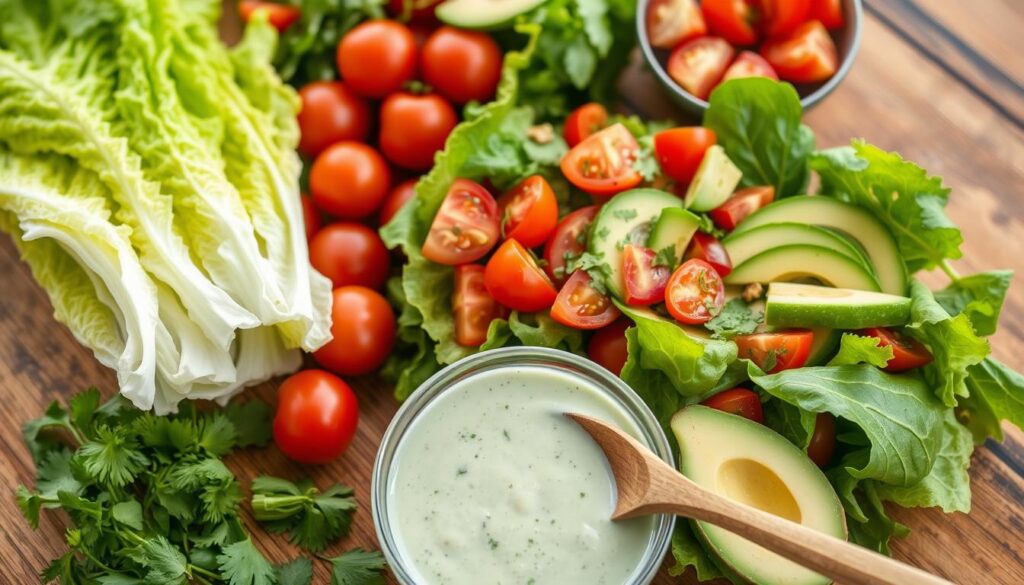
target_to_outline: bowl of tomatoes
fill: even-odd
[[[708,96],[722,82],[741,77],[761,76],[792,83],[798,92],[805,110],[815,105],[831,93],[847,74],[859,49],[863,0],[639,0],[637,14],[637,32],[643,57],[672,98],[691,113],[700,114],[708,107]]]

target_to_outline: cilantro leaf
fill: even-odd
[[[654,151],[653,135],[647,135],[641,137],[637,140],[639,148],[636,153],[632,168],[640,174],[645,181],[652,181],[657,175],[661,173],[661,168]]]
[[[267,445],[272,437],[272,414],[268,405],[260,400],[251,400],[245,403],[231,402],[224,411],[224,415],[233,423],[237,436],[236,443],[237,447],[262,446]]]
[[[223,578],[232,585],[274,585],[277,581],[274,568],[254,545],[251,539],[247,538],[224,547],[217,559]]]
[[[42,460],[44,455],[52,450],[65,448],[66,443],[59,437],[49,431],[66,430],[79,444],[85,441],[84,437],[72,426],[69,414],[58,402],[54,401],[47,408],[43,416],[26,423],[23,428],[23,437],[34,460],[37,464]]]
[[[863,363],[872,365],[879,368],[884,368],[893,357],[893,348],[887,345],[883,346],[880,339],[876,337],[864,336],[848,333],[844,333],[841,339],[839,351],[827,364],[829,366],[854,365]]]
[[[135,561],[147,569],[145,577],[147,583],[158,583],[183,584],[187,582],[188,576],[188,564],[184,555],[161,534],[140,543],[130,554]]]
[[[278,585],[311,585],[313,574],[313,566],[311,560],[305,557],[299,557],[288,563],[275,566],[275,571]]]
[[[96,438],[81,446],[77,456],[81,459],[84,469],[102,483],[108,483],[114,487],[122,487],[134,480],[135,476],[148,464],[148,459],[138,450],[136,440],[128,436],[123,427],[116,429],[102,426],[96,429]]]
[[[652,262],[652,266],[663,266],[673,270],[679,262],[679,255],[674,244],[671,244],[657,251],[654,259]]]
[[[720,313],[705,324],[706,328],[711,331],[715,339],[730,339],[738,335],[745,335],[754,333],[762,322],[764,317],[762,312],[752,310],[741,298],[733,298],[723,306]]]
[[[70,420],[76,427],[84,432],[88,432],[92,426],[93,419],[100,404],[101,399],[99,390],[95,387],[91,387],[78,393],[69,400],[68,405]]]
[[[276,532],[288,531],[290,539],[294,544],[312,552],[319,552],[349,531],[353,515],[357,508],[352,489],[336,483],[321,493],[308,479],[295,483],[279,478],[262,476],[255,479],[252,484],[253,495],[251,502],[255,519],[266,524],[268,531]]]
[[[229,418],[221,414],[213,414],[203,419],[200,424],[198,445],[212,456],[221,456],[231,451],[237,443],[237,433],[234,425]]]
[[[387,566],[383,555],[378,551],[367,551],[357,548],[329,560],[332,564],[331,585],[384,585],[383,573]]]

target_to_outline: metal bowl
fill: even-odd
[[[839,70],[829,79],[819,84],[795,84],[804,110],[810,109],[832,92],[846,76],[853,64],[860,45],[863,16],[862,0],[843,0],[843,7],[845,24],[841,30],[831,32],[836,43],[840,62]],[[694,96],[678,85],[668,74],[665,67],[670,51],[653,47],[650,43],[647,32],[646,19],[648,7],[652,0],[639,0],[636,15],[636,26],[640,48],[645,61],[672,99],[693,115],[701,115],[709,105],[707,101]]]

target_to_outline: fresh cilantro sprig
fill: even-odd
[[[367,551],[357,548],[328,560],[332,563],[331,585],[382,585],[385,583],[383,573],[387,563],[379,551]]]
[[[357,506],[352,489],[336,483],[322,492],[316,488],[310,480],[306,479],[296,482],[274,477],[262,476],[252,481],[252,507],[255,517],[270,532],[277,533],[288,531],[292,543],[314,553],[319,552],[348,532]]]
[[[759,311],[754,311],[741,298],[734,298],[725,304],[717,315],[705,324],[706,328],[712,332],[712,336],[716,339],[730,339],[736,336],[754,333],[763,321],[763,313]]]

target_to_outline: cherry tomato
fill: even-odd
[[[577,108],[567,117],[563,130],[563,135],[569,147],[573,147],[605,127],[608,117],[608,111],[599,103],[591,102]]]
[[[590,359],[609,370],[616,375],[620,375],[623,367],[628,357],[627,340],[625,334],[626,330],[631,326],[631,322],[623,317],[611,324],[595,332],[588,341],[587,352]]]
[[[708,148],[716,143],[716,134],[711,130],[699,126],[675,128],[659,132],[654,136],[654,150],[663,174],[683,184],[689,183],[693,178]]]
[[[376,231],[359,223],[339,222],[327,226],[320,230],[309,244],[310,261],[314,268],[332,281],[333,286],[358,285],[376,289],[382,288],[389,274],[389,255],[386,247]]]
[[[724,247],[714,236],[698,231],[693,235],[687,251],[684,257],[689,259],[693,258],[701,260],[711,265],[719,276],[724,277],[728,275],[732,270],[732,264],[728,254]]]
[[[792,32],[807,19],[811,0],[759,0],[760,20],[760,27],[767,37],[772,38],[786,35]]]
[[[249,22],[257,12],[262,12],[266,14],[267,22],[275,28],[279,33],[283,33],[287,28],[301,17],[301,12],[299,8],[291,5],[271,2],[248,0],[242,0],[239,4],[239,13],[243,21]]]
[[[464,104],[470,101],[488,102],[494,95],[501,75],[502,53],[496,42],[487,33],[458,29],[443,25],[430,35],[422,49],[421,58],[421,70],[424,81],[446,98],[458,104]]]
[[[434,14],[435,7],[443,0],[388,0],[386,8],[389,14],[397,20],[408,21],[414,23],[425,23],[436,22]]]
[[[671,268],[664,266],[654,266],[656,255],[654,251],[644,247],[625,244],[623,251],[623,272],[625,288],[625,300],[627,304],[634,306],[646,306],[665,300],[665,288],[671,275]]]
[[[390,183],[390,171],[385,161],[374,148],[358,142],[343,142],[332,145],[322,152],[315,160],[310,171],[309,182],[314,202],[318,208],[332,215],[346,219],[362,219],[374,213],[380,206],[387,194]]]
[[[810,0],[810,8],[808,14],[808,20],[818,20],[829,30],[841,29],[844,25],[845,20],[842,7],[842,0]]]
[[[720,206],[712,210],[708,214],[716,225],[726,230],[734,230],[740,222],[754,212],[772,202],[774,198],[775,191],[773,186],[756,186],[743,189],[736,192]]]
[[[672,274],[665,290],[665,300],[668,311],[676,320],[686,324],[704,324],[719,313],[724,305],[724,285],[720,276],[710,264],[700,259],[690,259],[681,264]]]
[[[761,48],[761,53],[774,68],[781,79],[797,83],[813,83],[823,81],[831,77],[838,69],[838,56],[834,42],[822,24],[817,21],[809,21],[800,26],[788,36],[768,41]]]
[[[484,283],[490,295],[502,305],[510,309],[525,312],[532,312],[550,308],[557,296],[557,292],[547,275],[539,268],[531,253],[515,240],[510,239],[505,241],[495,252],[486,265]]]
[[[719,36],[731,43],[740,46],[755,44],[758,40],[758,35],[754,25],[756,21],[756,10],[750,0],[702,0],[701,9],[708,28],[712,34]]]
[[[545,270],[554,282],[558,284],[564,283],[567,279],[566,268],[567,258],[576,258],[585,251],[587,231],[598,211],[600,206],[593,205],[578,209],[568,214],[558,223],[553,235],[546,244],[544,250]]]
[[[331,332],[334,339],[313,353],[314,360],[324,368],[341,375],[360,375],[369,373],[380,367],[390,354],[395,339],[396,323],[392,309],[384,297],[372,289],[360,286],[343,286],[333,290],[332,323]]]
[[[621,124],[615,124],[593,134],[574,147],[562,158],[561,169],[566,178],[577,187],[594,195],[608,196],[632,188],[641,182],[643,177],[633,166],[639,149],[638,143],[631,133]]]
[[[321,226],[321,220],[319,212],[315,207],[313,201],[308,195],[302,194],[300,198],[302,206],[303,215],[303,219],[307,241],[313,238]]]
[[[367,102],[341,82],[329,82],[317,81],[308,84],[301,89],[299,93],[302,103],[298,118],[301,135],[299,150],[307,156],[315,157],[332,144],[343,141],[365,142],[370,129],[370,110]]]
[[[337,376],[322,370],[311,369],[298,372],[287,378],[279,387],[277,398],[278,402],[273,424],[273,433],[276,444],[285,455],[298,462],[310,464],[326,463],[338,457],[347,449],[356,432],[359,415],[358,401],[350,386]]]
[[[763,424],[764,420],[762,406],[758,395],[750,390],[742,388],[735,388],[717,393],[701,402],[704,405],[719,410],[744,417],[755,422]]]
[[[449,103],[439,96],[431,94],[419,95],[404,92],[400,92],[389,96],[382,105],[379,143],[382,152],[392,163],[410,170],[419,171],[427,170],[433,165],[435,154],[443,149],[446,139],[452,130],[458,123],[458,115]]]
[[[750,360],[768,373],[774,373],[784,370],[802,367],[808,359],[813,338],[813,333],[808,330],[790,330],[781,332],[765,333],[738,336],[733,339],[738,347],[738,357]]]
[[[414,78],[417,58],[417,46],[413,35],[406,25],[390,20],[371,20],[356,26],[343,37],[337,47],[337,65],[343,81],[361,95],[374,98],[382,98],[397,91]]]
[[[620,313],[609,297],[596,290],[592,285],[591,276],[584,270],[576,270],[559,292],[551,311],[551,318],[571,328],[586,330],[598,329],[608,325],[619,317]]]
[[[898,373],[924,366],[932,362],[933,357],[926,347],[918,340],[891,329],[878,327],[863,330],[860,334],[878,338],[881,346],[889,346],[893,348],[893,357],[888,363],[885,370],[892,373]]]
[[[707,29],[703,15],[695,0],[654,0],[649,4],[646,16],[646,24],[650,44],[656,47],[667,49],[672,49],[682,42],[691,38],[705,34]]]
[[[484,266],[476,264],[465,264],[455,267],[455,290],[453,298],[453,312],[455,324],[455,339],[458,344],[469,347],[477,347],[485,342],[491,321],[500,315],[500,307],[487,290],[484,283]]]
[[[415,189],[418,179],[407,179],[395,187],[391,190],[381,207],[379,213],[379,225],[383,226],[390,222],[391,220],[405,204],[415,196]]]
[[[422,252],[427,259],[441,264],[454,265],[473,262],[487,254],[497,243],[500,235],[499,214],[496,202],[487,190],[475,182],[465,179],[455,179],[433,221]]]
[[[728,41],[718,37],[701,37],[685,43],[671,53],[667,66],[670,77],[685,90],[701,100],[707,99],[713,88],[717,85],[733,58],[735,51]]]
[[[738,78],[761,77],[778,80],[778,75],[768,62],[762,57],[756,53],[749,51],[742,51],[729,67],[723,75],[722,82]]]
[[[835,421],[833,416],[828,413],[819,413],[816,418],[815,427],[810,439],[807,449],[808,456],[818,467],[822,468],[828,465],[831,460],[835,450],[836,440]]]
[[[553,232],[558,222],[558,204],[553,191],[547,181],[541,175],[534,175],[517,184],[500,198],[498,202],[503,220],[503,232],[506,238],[518,240],[525,248],[534,248],[544,243]]]

